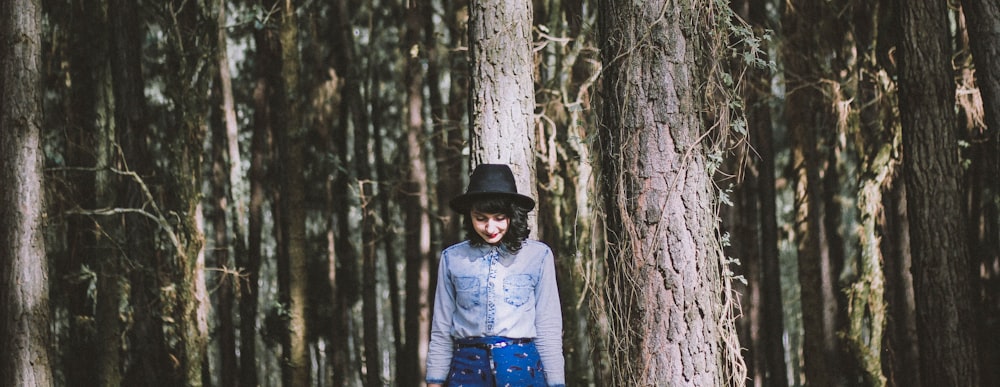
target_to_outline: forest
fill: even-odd
[[[1000,386],[1000,152],[1000,3],[995,0],[648,0],[3,0],[0,11],[0,386],[421,386],[440,250],[466,237],[460,219],[447,202],[464,191],[471,169],[482,163],[510,164],[520,187],[539,204],[530,215],[531,234],[554,251],[562,314],[567,386],[831,386]]]

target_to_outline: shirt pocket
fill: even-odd
[[[479,297],[479,291],[480,285],[479,278],[472,276],[465,276],[461,277],[455,277],[454,282],[456,293],[456,300],[459,306],[465,309],[470,309],[480,304]]]
[[[520,307],[529,301],[534,293],[535,280],[534,276],[528,274],[508,275],[504,280],[504,298],[505,302],[515,307]]]

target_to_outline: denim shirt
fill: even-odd
[[[442,252],[439,266],[430,341],[428,349],[426,382],[441,383],[447,379],[453,352],[453,339],[458,338],[489,336],[500,336],[512,338],[532,338],[538,349],[547,382],[551,386],[565,385],[562,345],[562,317],[556,280],[553,254],[546,244],[527,239],[517,253],[511,252],[501,245],[474,246],[467,241],[453,245]]]

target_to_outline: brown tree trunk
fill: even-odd
[[[236,256],[236,264],[246,272],[246,280],[240,288],[239,302],[240,324],[240,363],[239,380],[241,386],[258,386],[258,372],[260,360],[257,351],[258,333],[257,326],[260,271],[263,253],[263,228],[266,221],[264,213],[268,192],[265,186],[268,182],[268,165],[274,165],[271,161],[273,109],[271,102],[279,82],[275,78],[280,72],[280,49],[273,29],[261,28],[254,31],[254,41],[257,48],[254,58],[255,62],[255,85],[253,93],[253,115],[250,168],[248,172],[250,195],[248,206],[247,251],[246,257]]]
[[[789,386],[785,358],[784,333],[784,310],[781,286],[781,272],[778,247],[778,236],[775,155],[771,109],[767,99],[770,94],[771,76],[767,71],[756,69],[750,73],[750,88],[748,100],[748,125],[750,129],[750,141],[760,158],[757,164],[757,198],[760,228],[760,296],[761,308],[759,341],[760,377],[763,386]],[[758,33],[771,28],[767,15],[767,0],[749,0],[747,18]]]
[[[984,298],[984,304],[977,319],[982,324],[980,329],[985,335],[981,337],[983,385],[995,385],[1000,383],[1000,369],[992,365],[1000,363],[1000,336],[986,333],[1000,330],[1000,253],[1000,206],[997,199],[1000,194],[1000,179],[995,178],[1000,174],[1000,3],[986,0],[962,0],[962,8],[974,65],[975,84],[981,98],[981,107],[984,114],[985,128],[973,127],[967,141],[971,144],[969,152],[972,165],[968,171],[969,221],[972,257],[978,263],[983,274],[983,287],[980,293]]]
[[[724,342],[736,334],[723,316],[728,313],[726,279],[720,277],[723,256],[717,236],[718,218],[715,212],[715,186],[708,173],[707,146],[700,141],[707,127],[701,120],[700,111],[707,109],[697,90],[704,76],[701,60],[710,58],[696,26],[704,25],[696,15],[706,9],[689,2],[650,2],[642,4],[604,3],[600,9],[605,94],[604,120],[599,139],[603,174],[602,193],[605,205],[609,253],[605,291],[608,321],[611,380],[601,381],[610,385],[648,386],[675,385],[719,386],[744,382]]]
[[[119,170],[134,173],[139,177],[152,175],[152,162],[147,140],[150,130],[147,124],[143,77],[141,72],[142,42],[142,20],[139,16],[138,5],[131,1],[109,0],[108,7],[111,35],[110,61],[115,105],[114,115],[115,141],[120,147],[121,153],[115,165]],[[133,361],[123,372],[109,358],[100,361],[105,365],[99,369],[98,382],[103,386],[141,384],[149,380],[159,380],[166,384],[173,382],[166,372],[171,362],[164,346],[160,316],[144,306],[136,311],[127,338],[132,344],[123,356]],[[107,270],[98,279],[106,278],[108,287],[101,288],[103,296],[98,298],[98,314],[107,316],[98,326],[107,326],[108,334],[114,334],[113,324],[118,318],[119,301],[116,297],[128,297],[129,305],[156,305],[156,291],[161,285],[157,277],[146,270],[127,270],[115,259],[100,269]],[[153,238],[156,228],[151,219],[135,214],[123,214],[119,221],[123,232],[122,257],[136,259],[143,267],[152,268],[158,266],[159,254],[154,254]],[[119,176],[117,208],[141,208],[146,199],[140,185],[126,176]],[[115,276],[119,272],[130,285],[121,289],[120,296],[106,290],[115,285]],[[114,353],[109,351],[105,355],[113,358]]]
[[[176,0],[163,5],[164,19],[169,21],[163,28],[167,37],[165,94],[175,107],[165,128],[168,141],[165,148],[167,164],[160,174],[164,179],[162,188],[163,208],[174,221],[167,221],[167,213],[157,214],[159,226],[169,241],[162,252],[167,259],[160,268],[160,274],[170,282],[160,289],[161,310],[166,320],[164,328],[166,344],[180,365],[174,369],[178,383],[190,386],[200,386],[203,382],[203,368],[207,353],[208,330],[207,323],[208,297],[204,279],[204,239],[200,225],[203,142],[206,134],[207,98],[211,78],[215,76],[212,65],[201,60],[214,49],[215,24],[207,6],[182,0]]]
[[[229,271],[234,269],[230,256],[230,229],[227,222],[228,213],[230,209],[229,190],[229,172],[227,160],[227,129],[223,122],[221,106],[216,106],[211,115],[211,160],[212,166],[210,207],[206,209],[206,221],[211,224],[212,242],[208,249],[207,265],[212,269],[208,272],[208,281],[212,286],[215,305],[214,315],[217,320],[216,331],[219,363],[217,368],[220,385],[226,387],[235,386],[238,373],[236,339],[236,330],[233,313],[235,282],[238,278]],[[221,88],[216,81],[213,88],[213,105],[217,103],[221,105]]]
[[[959,181],[961,175],[955,131],[955,87],[952,79],[947,4],[936,1],[912,1],[899,3],[902,39],[899,51],[899,93],[904,159],[903,172],[906,182],[916,305],[922,382],[928,386],[980,386],[979,351],[977,347],[976,301],[974,267],[970,259]]]
[[[583,2],[571,0],[558,0],[534,3],[534,25],[543,25],[548,28],[539,39],[535,63],[537,106],[541,113],[537,126],[535,150],[538,194],[538,237],[551,247],[554,255],[560,258],[555,261],[563,315],[565,368],[568,385],[588,385],[593,383],[597,372],[592,357],[595,352],[592,338],[589,334],[591,311],[586,300],[587,284],[597,280],[596,275],[584,268],[592,267],[595,254],[591,251],[593,234],[592,170],[590,150],[585,142],[590,128],[595,128],[591,97],[600,68],[594,45],[594,36],[577,28],[581,23],[592,24],[596,18],[596,11],[583,8]]]
[[[820,44],[829,30],[822,27],[829,16],[825,11],[826,5],[809,1],[792,1],[786,5],[782,20],[783,32],[787,39],[782,52],[785,65],[786,93],[785,117],[791,138],[792,164],[795,195],[795,238],[797,246],[803,329],[803,351],[805,378],[809,386],[833,386],[840,375],[836,333],[836,305],[831,258],[824,248],[824,223],[826,219],[821,171],[825,169],[823,163],[827,159],[822,142],[835,128],[836,119],[830,108],[831,103],[824,98],[825,92],[832,92],[823,81],[833,78],[824,71],[820,61],[829,51],[826,45]]]
[[[408,59],[404,77],[406,89],[406,108],[405,112],[406,134],[406,157],[408,164],[400,200],[405,212],[406,293],[405,322],[406,336],[404,354],[397,354],[397,361],[407,364],[396,377],[402,384],[419,385],[425,378],[424,368],[430,331],[430,284],[431,239],[430,202],[428,180],[428,169],[425,163],[425,151],[424,88],[423,62],[427,51],[421,49],[418,55],[411,55]],[[403,47],[421,47],[421,34],[424,29],[422,21],[431,8],[429,4],[421,5],[414,3],[406,12],[406,33]],[[429,85],[432,89],[438,85]]]
[[[438,215],[441,220],[440,248],[447,247],[461,240],[461,216],[453,212],[448,205],[448,201],[462,192],[463,186],[460,176],[464,176],[462,150],[465,146],[462,125],[467,117],[470,81],[469,74],[468,50],[459,50],[449,49],[447,58],[450,64],[449,70],[451,79],[448,98],[450,102],[446,111],[447,117],[439,125],[435,125],[435,154],[438,179],[436,187]],[[449,1],[451,18],[447,24],[449,28],[449,35],[452,39],[450,48],[467,47],[468,43],[468,0]],[[434,23],[428,15],[424,25]],[[436,274],[436,270],[432,270],[432,279]],[[437,283],[435,278],[430,285]]]
[[[281,253],[278,260],[279,270],[279,290],[281,301],[287,311],[286,332],[283,341],[282,364],[282,380],[288,386],[304,386],[310,384],[310,365],[307,338],[306,314],[308,275],[307,269],[305,212],[304,143],[305,130],[302,109],[303,94],[300,85],[301,62],[298,43],[297,4],[291,0],[283,0],[281,4],[279,31],[281,54],[281,83],[274,96],[273,124],[278,151],[277,167],[281,181],[280,194],[280,226]]]
[[[537,197],[536,193],[533,152],[535,140],[533,64],[532,37],[532,5],[530,0],[471,0],[469,7],[469,51],[471,56],[470,91],[470,150],[471,166],[486,163],[507,163],[513,171],[518,190],[533,198]],[[529,216],[529,226],[534,236],[537,229],[534,211]]]
[[[75,205],[85,209],[112,208],[115,202],[114,187],[116,181],[110,171],[114,133],[112,118],[105,113],[113,110],[108,56],[110,33],[105,0],[86,4],[75,2],[68,11],[71,33],[64,44],[68,56],[70,84],[68,118],[68,146],[65,151],[67,165],[83,168],[89,172],[76,173],[72,182]],[[117,307],[112,315],[103,305],[120,305],[122,290],[112,290],[102,286],[121,281],[120,273],[105,269],[107,264],[120,258],[120,250],[116,248],[121,230],[115,225],[115,217],[89,217],[75,216],[67,219],[68,259],[56,259],[54,272],[73,273],[96,269],[98,289],[97,296],[112,302],[99,302],[93,299],[87,289],[94,283],[90,281],[78,281],[52,290],[61,293],[70,315],[68,337],[61,337],[63,371],[67,380],[74,380],[83,385],[97,385],[98,375],[113,372],[119,375],[120,340],[107,340],[121,335]],[[96,302],[99,306],[97,311],[93,310]]]
[[[14,386],[50,386],[53,382],[50,355],[51,344],[47,262],[43,236],[43,209],[41,128],[42,106],[41,77],[41,48],[42,7],[38,0],[13,0],[0,3],[0,41],[4,42],[0,51],[0,164],[5,165],[0,170],[0,251],[0,306],[0,341],[3,349],[0,359],[0,384]]]
[[[356,65],[349,4],[344,0],[335,2],[337,16],[331,24],[329,33],[334,54],[332,64],[336,73],[344,79],[341,95],[340,118],[334,131],[334,146],[339,147],[335,151],[342,166],[335,175],[332,184],[332,200],[346,202],[353,199],[351,193],[358,189],[351,185],[356,164],[365,158],[351,155],[353,146],[349,141],[348,128],[369,128],[361,91],[360,70]],[[359,300],[361,283],[358,253],[351,243],[340,243],[336,248],[335,262],[337,266],[331,283],[336,300],[334,308],[333,344],[334,350],[332,360],[335,386],[345,385],[356,377],[364,378],[360,358],[357,354],[363,346],[353,339],[357,336],[351,310]],[[357,240],[352,228],[353,222],[348,211],[338,211],[335,218],[337,238],[342,241]]]
[[[882,240],[881,246],[885,260],[886,298],[890,316],[886,328],[886,346],[895,356],[884,360],[888,387],[922,387],[919,361],[919,354],[911,256],[908,226],[905,183],[898,169],[889,194],[884,199],[884,220],[880,226],[887,237]]]

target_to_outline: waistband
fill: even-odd
[[[454,341],[455,348],[467,348],[472,347],[486,350],[503,348],[512,345],[521,345],[533,342],[531,338],[511,338],[495,336],[487,336],[485,337],[472,337],[456,339]]]

